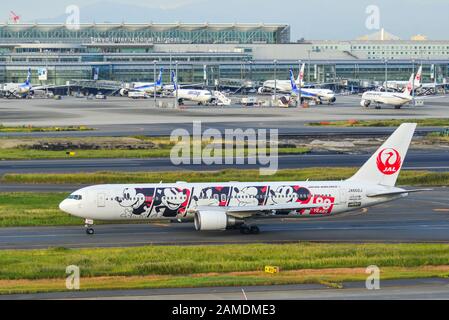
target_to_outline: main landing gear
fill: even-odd
[[[86,233],[88,235],[93,235],[95,232],[92,226],[93,226],[94,222],[92,219],[85,219],[85,223]]]
[[[240,228],[240,232],[243,234],[259,234],[260,232],[260,231],[259,227],[255,226],[241,225]]]

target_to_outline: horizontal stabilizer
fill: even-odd
[[[404,194],[420,192],[433,191],[433,189],[415,189],[413,190],[401,190],[388,192],[370,193],[367,194],[367,197],[373,197],[392,196]]]

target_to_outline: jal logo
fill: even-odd
[[[380,151],[377,157],[377,166],[380,172],[381,172],[386,175],[392,175],[398,172],[401,166],[401,157],[398,151],[394,149],[390,148],[388,148]]]

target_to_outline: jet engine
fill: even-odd
[[[369,107],[371,103],[371,101],[367,100],[361,100],[360,105],[363,107]]]
[[[245,222],[243,221],[227,215],[224,211],[218,210],[214,211],[200,211],[195,214],[194,221],[195,229],[198,231],[209,231],[213,230],[216,231],[221,230],[225,230],[228,228],[235,227],[243,224]]]
[[[128,92],[130,92],[126,89],[121,89],[120,91],[120,95],[123,96],[128,96]]]

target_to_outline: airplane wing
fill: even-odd
[[[311,209],[316,208],[321,208],[327,205],[322,203],[320,204],[308,204],[294,203],[292,204],[266,205],[264,206],[239,206],[217,207],[213,207],[205,206],[199,207],[195,209],[196,212],[201,211],[213,210],[214,211],[220,210],[224,211],[227,215],[232,216],[238,218],[247,218],[261,212],[274,210],[279,211]]]
[[[400,190],[388,192],[370,193],[367,194],[367,197],[374,197],[391,196],[404,194],[420,192],[431,191],[434,189],[415,189],[413,190]]]

